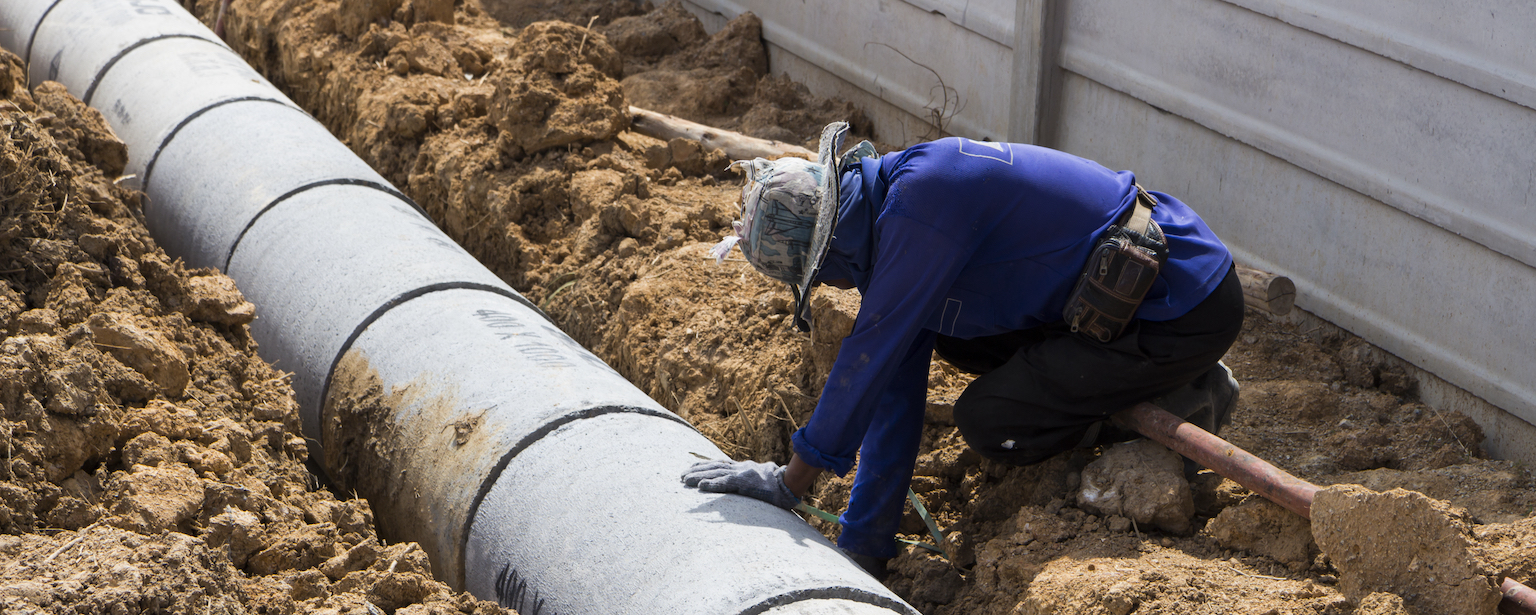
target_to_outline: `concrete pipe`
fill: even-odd
[[[405,197],[249,68],[172,0],[7,0],[0,8],[0,43],[29,59],[32,83],[55,78],[99,108],[130,149],[130,167],[147,193],[146,217],[157,240],[191,265],[223,267],[262,310],[252,329],[265,357],[293,374],[305,430],[325,471],[369,497],[387,537],[421,542],[441,579],[525,613],[915,613],[793,514],[744,497],[709,495],[682,487],[679,474],[697,458],[725,456],[687,423],[661,407],[548,322],[539,310],[446,237]]]

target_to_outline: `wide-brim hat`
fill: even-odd
[[[791,156],[771,161],[761,158],[733,162],[732,167],[743,167],[746,178],[743,188],[741,219],[732,223],[733,231],[710,251],[720,263],[733,247],[740,247],[748,262],[760,273],[789,286],[795,299],[793,323],[802,331],[810,331],[809,302],[815,279],[828,252],[838,213],[841,164],[836,156],[848,131],[848,123],[835,122],[826,126],[821,135],[817,161]]]
[[[849,130],[849,123],[839,121],[827,125],[822,131],[819,142],[817,162],[826,168],[818,196],[816,221],[806,258],[803,277],[798,285],[791,285],[795,297],[794,320],[796,327],[803,332],[810,332],[810,297],[816,285],[815,280],[830,246],[830,242],[837,223],[841,170],[837,156]]]

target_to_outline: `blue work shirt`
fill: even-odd
[[[876,557],[895,556],[895,536],[920,442],[926,398],[928,368],[936,335],[970,338],[1032,328],[1061,320],[1064,305],[1097,238],[1135,204],[1134,176],[1070,154],[1035,146],[946,138],[848,166],[842,177],[838,224],[818,280],[851,279],[863,296],[854,330],[844,341],[811,420],[791,437],[793,449],[809,464],[844,475],[860,459],[839,545],[853,552]],[[1232,258],[1223,244],[1187,205],[1164,193],[1152,192],[1159,202],[1152,215],[1166,236],[1170,256],[1135,317],[1159,322],[1182,316],[1207,297],[1227,274]]]

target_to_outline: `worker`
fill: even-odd
[[[1220,360],[1239,334],[1244,312],[1241,288],[1228,250],[1193,210],[1167,193],[1144,191],[1130,171],[1114,172],[1090,160],[1038,146],[946,138],[879,156],[866,141],[837,159],[848,126],[839,121],[823,130],[817,161],[792,158],[746,161],[741,219],[714,252],[718,259],[738,244],[754,269],[791,287],[796,326],[809,331],[810,297],[817,284],[859,289],[862,299],[855,325],[841,346],[812,416],[791,438],[793,455],[786,467],[769,462],[716,460],[697,463],[682,477],[686,485],[710,492],[740,493],[786,508],[794,508],[823,470],[845,475],[859,461],[837,546],[879,579],[897,550],[897,533],[924,426],[928,369],[932,355],[978,375],[954,404],[954,420],[967,444],[987,459],[1018,465],[1034,464],[1066,451],[1136,438],[1108,421],[1112,414],[1148,400],[1214,433],[1230,416],[1239,388]]]

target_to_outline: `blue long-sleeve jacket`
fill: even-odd
[[[819,280],[851,279],[863,296],[854,331],[845,339],[811,420],[791,437],[794,450],[808,463],[843,475],[860,459],[839,545],[853,552],[879,557],[894,557],[896,532],[921,437],[929,362],[936,333],[965,339],[1025,329],[1061,320],[1061,311],[1097,237],[1134,204],[1134,176],[1066,153],[1033,146],[945,138],[845,168],[837,228]],[[1180,317],[1205,298],[1224,277],[1232,260],[1227,250],[1193,210],[1167,194],[1154,192],[1160,203],[1152,215],[1167,236],[1170,258],[1136,314],[1138,318],[1157,321]]]

